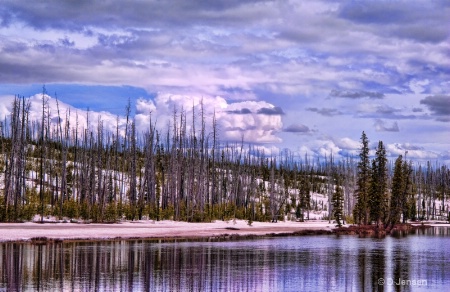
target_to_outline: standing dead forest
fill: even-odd
[[[130,114],[130,103],[125,107],[126,123],[124,130],[117,125],[116,131],[105,130],[102,120],[97,121],[95,129],[71,125],[68,118],[56,120],[50,119],[48,105],[43,93],[41,120],[29,119],[30,105],[25,98],[15,97],[11,113],[0,122],[0,222],[28,221],[38,214],[41,220],[48,216],[54,216],[60,220],[83,220],[91,222],[116,222],[123,219],[132,220],[148,219],[157,220],[169,219],[192,222],[208,222],[213,220],[244,219],[250,221],[274,221],[290,218],[301,221],[309,219],[311,211],[326,210],[322,219],[335,220],[337,224],[348,223],[386,225],[408,220],[449,220],[449,204],[450,169],[437,162],[429,162],[423,165],[407,160],[407,153],[398,157],[395,162],[387,161],[384,143],[379,141],[377,149],[369,149],[369,140],[363,131],[359,157],[350,157],[337,161],[332,157],[298,157],[288,149],[275,156],[266,154],[257,147],[240,141],[228,142],[221,141],[215,117],[207,121],[202,110],[192,117],[192,124],[188,125],[186,112],[174,110],[171,126],[161,132],[151,119],[146,132],[138,132],[134,121]],[[326,200],[315,200],[313,194],[322,194]],[[374,158],[369,155],[371,150],[376,150]],[[207,122],[212,130],[207,132]]]

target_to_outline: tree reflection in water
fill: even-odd
[[[287,290],[296,291],[348,290],[359,291],[409,290],[413,287],[379,285],[378,279],[428,279],[427,288],[439,289],[450,285],[450,252],[447,247],[450,243],[450,228],[435,228],[405,236],[380,238],[358,238],[354,236],[314,236],[270,238],[251,240],[217,242],[161,241],[146,241],[58,242],[36,245],[29,243],[0,243],[0,290],[15,291],[29,290],[50,291],[69,291],[73,290],[94,291],[263,291]]]

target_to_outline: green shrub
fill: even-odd
[[[74,218],[78,218],[79,216],[79,210],[77,202],[72,199],[68,199],[70,200],[66,200],[63,204],[63,216],[66,217],[73,219]]]
[[[92,205],[90,209],[90,216],[89,218],[94,222],[99,222],[101,218],[100,206],[96,203]]]
[[[86,200],[85,200],[81,203],[80,210],[80,216],[83,220],[87,220],[90,219],[89,205],[88,204]]]
[[[355,221],[352,215],[348,215],[344,216],[344,222],[347,224],[354,224],[355,222]]]
[[[114,202],[110,202],[112,203],[107,204],[103,213],[104,213],[103,217],[103,221],[108,222],[116,222],[118,215],[117,211],[117,207],[115,203]]]

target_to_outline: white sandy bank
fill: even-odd
[[[217,221],[213,223],[193,223],[170,221],[146,221],[124,222],[116,224],[87,224],[65,223],[44,223],[44,224],[28,222],[29,223],[0,223],[0,242],[13,241],[27,241],[39,237],[45,237],[49,239],[62,240],[78,240],[91,239],[93,240],[123,238],[121,239],[144,238],[185,238],[222,236],[226,234],[249,235],[255,235],[259,236],[269,234],[291,233],[306,230],[331,230],[335,225],[322,220],[303,222],[286,222],[280,221],[276,223],[262,222],[253,222],[251,226],[244,220]]]

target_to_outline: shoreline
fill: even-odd
[[[41,223],[34,222],[18,223],[0,223],[0,243],[36,243],[82,241],[134,240],[179,240],[226,239],[251,238],[269,236],[284,236],[322,234],[332,234],[335,225],[322,220],[303,222],[286,222],[280,221],[276,223],[262,222],[253,222],[250,227],[245,220],[216,221],[212,223],[193,223],[173,221],[154,221],[146,220],[144,221],[124,222],[109,224],[91,223],[87,224],[79,223],[53,223],[49,222]]]
[[[217,221],[210,223],[192,223],[166,220],[162,221],[140,220],[142,221],[128,221],[111,224],[97,223],[56,223],[52,222],[0,223],[0,243],[25,243],[42,244],[54,242],[89,241],[134,240],[218,240],[241,239],[251,239],[259,237],[318,235],[324,235],[339,234],[339,228],[325,220],[315,220],[304,222],[280,221],[276,223],[262,222],[253,222],[251,226],[244,220]],[[450,227],[450,223],[438,222],[424,222],[428,227],[445,226]],[[413,222],[413,226],[423,226],[422,223]],[[351,225],[345,225],[344,227],[354,227]]]

